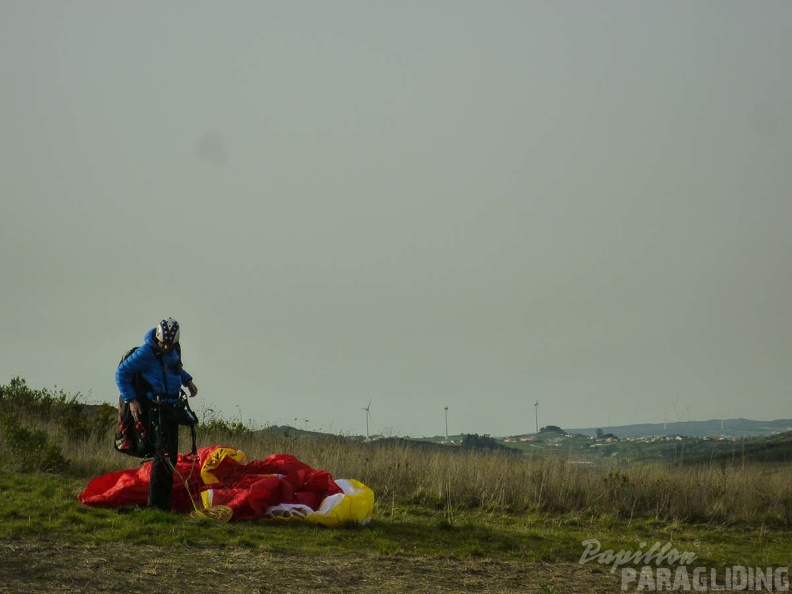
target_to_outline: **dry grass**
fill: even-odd
[[[274,453],[291,453],[315,468],[325,469],[338,478],[357,478],[375,490],[380,506],[414,503],[448,511],[477,508],[484,511],[522,513],[556,513],[582,517],[668,520],[729,525],[749,524],[783,528],[792,527],[792,469],[764,464],[684,466],[663,463],[620,465],[579,464],[558,456],[544,455],[531,457],[449,447],[423,447],[405,440],[368,443],[357,443],[341,438],[300,438],[271,435],[226,437],[222,435],[201,435],[199,430],[198,446],[224,445],[245,451],[249,459],[262,459]],[[136,461],[112,450],[112,432],[86,440],[67,439],[56,425],[50,425],[47,430],[62,444],[63,452],[72,464],[73,472],[87,476],[136,465]],[[182,430],[182,451],[189,449],[188,432]]]
[[[45,402],[35,415],[29,391],[18,384],[0,388],[0,475],[3,493],[3,561],[0,565],[0,592],[115,592],[121,582],[127,592],[235,591],[488,592],[620,592],[618,578],[594,564],[578,565],[582,540],[595,536],[612,549],[635,548],[640,541],[672,541],[682,550],[695,549],[709,565],[781,566],[786,562],[792,514],[792,469],[766,464],[684,466],[671,464],[580,464],[559,454],[512,454],[419,444],[402,440],[359,443],[340,438],[301,438],[270,434],[256,436],[237,424],[212,423],[199,427],[199,446],[224,445],[244,450],[250,459],[261,459],[275,453],[289,453],[340,478],[357,478],[374,489],[379,506],[369,527],[328,531],[309,526],[250,523],[208,524],[159,512],[139,517],[80,506],[75,496],[91,476],[137,465],[137,461],[112,450],[114,424],[98,416],[83,427]],[[56,451],[69,461],[68,470],[46,475],[44,464],[20,475],[18,460],[22,451]],[[13,438],[8,429],[15,423],[30,430]],[[182,452],[190,448],[188,431],[182,431]],[[59,410],[80,413],[67,402]],[[141,567],[140,558],[152,560]]]
[[[136,544],[134,556],[122,546],[86,547],[62,543],[54,556],[51,547],[35,543],[15,543],[4,547],[4,562],[0,566],[0,593],[92,592],[97,594],[122,591],[131,594],[202,592],[287,593],[308,592],[380,594],[386,592],[437,593],[483,592],[499,594],[558,592],[585,592],[595,594],[619,592],[619,577],[600,570],[593,564],[581,566],[573,562],[547,564],[531,564],[493,559],[413,557],[372,555],[364,552],[352,555],[330,549],[317,553],[294,555],[247,549],[224,549],[219,553],[213,549],[179,546],[166,549]],[[149,560],[141,566],[141,559]]]

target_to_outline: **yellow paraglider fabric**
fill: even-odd
[[[247,459],[246,454],[240,450],[224,447],[219,447],[209,453],[201,467],[201,477],[205,485],[209,485],[219,483],[220,479],[216,477],[213,471],[217,470],[223,463],[228,458],[239,464],[247,464]]]
[[[373,513],[375,497],[373,491],[365,485],[353,479],[338,479],[334,482],[342,489],[342,493],[327,496],[322,502],[319,509],[315,510],[299,504],[283,504],[269,507],[264,515],[265,518],[283,521],[303,521],[328,527],[337,527],[344,524],[353,523],[365,524],[369,522]]]
[[[305,519],[309,522],[330,527],[334,527],[351,522],[365,524],[370,520],[373,513],[375,497],[373,491],[365,485],[353,479],[339,479],[335,481],[345,492],[340,495],[331,495],[326,498],[317,512],[308,515]]]

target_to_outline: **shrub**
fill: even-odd
[[[4,464],[18,472],[60,472],[66,470],[69,464],[60,447],[52,443],[44,431],[27,427],[20,425],[16,418],[4,413],[0,418],[0,426],[3,430],[3,437],[5,444]]]

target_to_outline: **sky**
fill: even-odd
[[[380,2],[3,0],[0,14],[0,385],[19,375],[34,387],[78,393],[88,402],[116,402],[114,372],[120,357],[164,316],[180,321],[184,363],[200,390],[194,409],[257,426],[286,424],[340,434],[365,434],[368,402],[372,435],[426,436],[448,433],[521,434],[549,424],[568,428],[729,418],[792,418],[792,233],[792,3],[785,0],[688,2],[451,0]]]

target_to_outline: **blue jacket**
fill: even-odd
[[[175,402],[179,395],[181,387],[192,381],[192,376],[181,367],[180,353],[174,348],[168,352],[160,351],[155,338],[155,327],[145,334],[145,342],[118,366],[115,376],[117,385],[124,401],[128,402],[136,399],[137,395],[132,385],[132,379],[134,375],[139,373],[153,389],[146,396],[152,401],[156,395],[166,397],[168,401]]]

